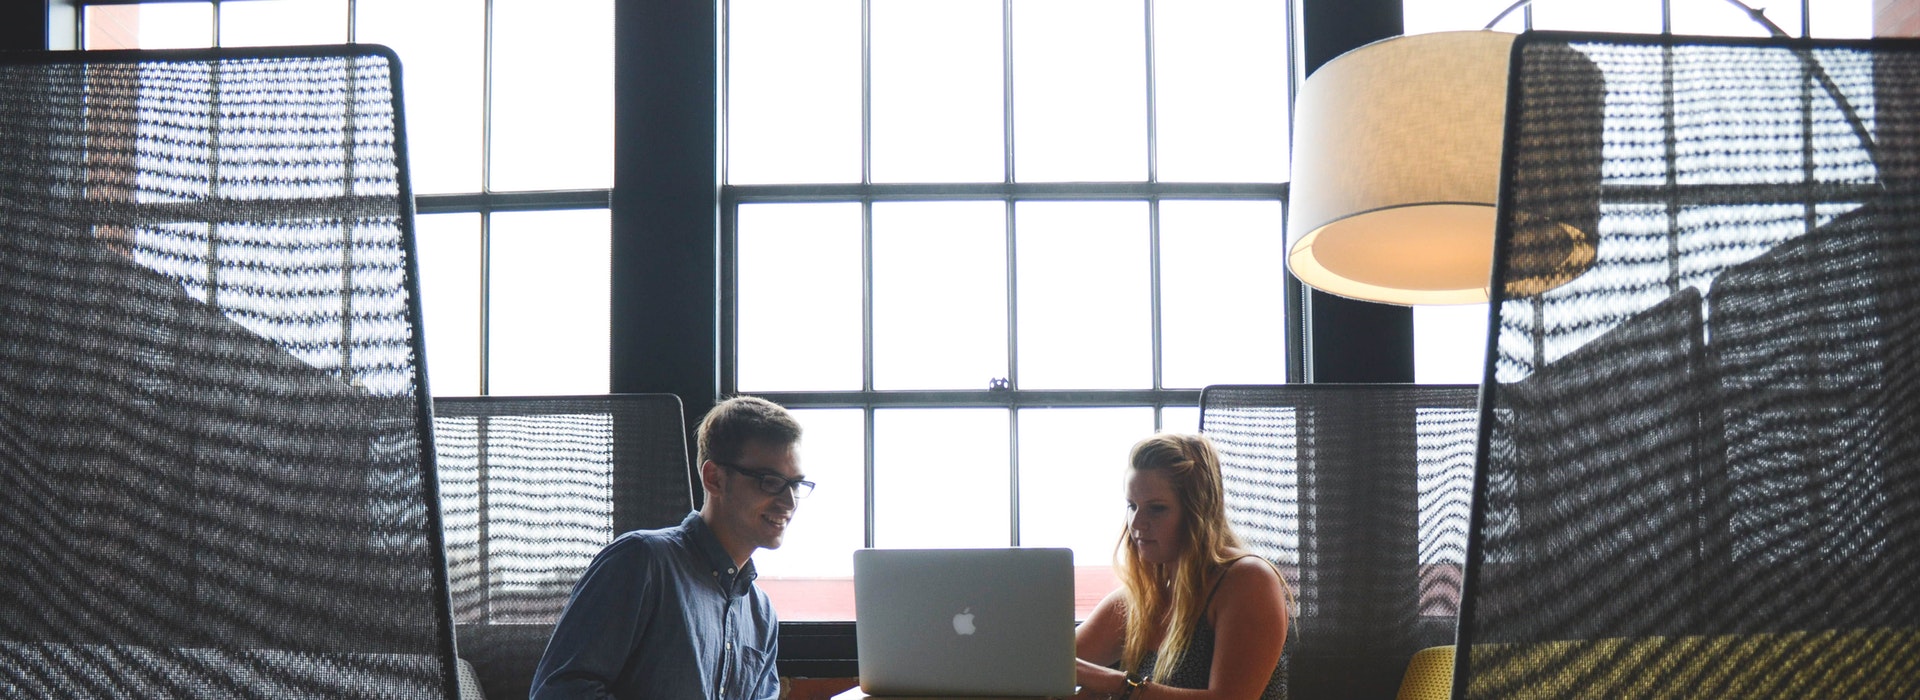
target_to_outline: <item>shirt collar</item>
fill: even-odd
[[[757,579],[757,570],[751,558],[737,572],[733,561],[709,526],[698,511],[693,511],[682,521],[682,527],[688,534],[688,539],[693,548],[710,568],[736,595],[743,594],[747,585]]]

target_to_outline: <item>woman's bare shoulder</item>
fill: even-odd
[[[1127,614],[1128,604],[1128,593],[1123,585],[1110,592],[1100,601],[1096,605],[1089,615],[1089,620],[1110,617],[1117,621],[1124,620]]]
[[[1263,558],[1251,553],[1242,553],[1246,555],[1229,563],[1220,584],[1220,596],[1259,595],[1282,595],[1285,584],[1275,567]]]

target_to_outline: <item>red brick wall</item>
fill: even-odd
[[[1874,36],[1879,37],[1920,37],[1920,0],[1873,0],[1873,16]]]
[[[131,49],[140,48],[138,42],[141,7],[136,6],[93,6],[86,9],[86,43],[84,49]],[[1882,3],[1887,0],[1875,0]]]

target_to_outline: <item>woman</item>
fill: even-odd
[[[1124,585],[1102,601],[1076,632],[1078,697],[1141,700],[1286,698],[1285,672],[1279,663],[1288,630],[1288,588],[1272,564],[1244,549],[1226,519],[1219,459],[1209,440],[1199,435],[1157,434],[1133,446],[1127,478],[1128,521],[1117,547],[1116,566]]]

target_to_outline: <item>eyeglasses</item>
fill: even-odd
[[[788,479],[776,474],[762,471],[749,470],[715,461],[718,465],[743,476],[755,479],[760,490],[769,495],[778,495],[783,491],[790,491],[795,498],[806,498],[817,485],[813,482],[801,479]]]

